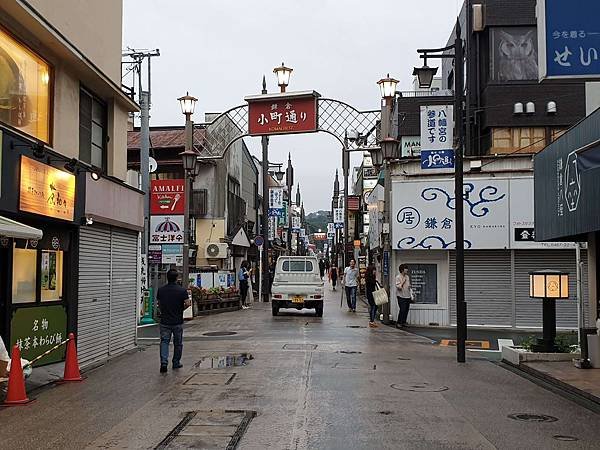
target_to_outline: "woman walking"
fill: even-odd
[[[337,268],[334,266],[332,266],[330,270],[330,277],[332,285],[333,291],[337,290],[336,289],[338,273]]]
[[[402,263],[399,267],[399,273],[396,277],[395,282],[397,294],[397,299],[399,307],[399,312],[396,327],[398,328],[405,327],[410,307],[411,299],[411,286],[408,265]]]
[[[249,261],[243,261],[241,264],[238,276],[239,280],[239,285],[242,307],[242,309],[248,309],[246,302],[249,286],[249,279],[252,271],[248,262]]]
[[[373,294],[377,287],[376,275],[376,271],[375,266],[371,264],[367,269],[365,278],[366,296],[369,306],[369,327],[373,328],[378,327],[375,321],[376,316],[377,312],[377,306],[375,302]]]

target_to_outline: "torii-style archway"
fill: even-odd
[[[324,132],[335,137],[342,146],[345,193],[346,200],[348,195],[349,151],[367,151],[378,148],[378,127],[381,117],[381,110],[361,111],[342,101],[322,97],[314,91],[294,92],[267,95],[265,83],[263,79],[263,94],[246,98],[247,104],[234,107],[218,116],[206,126],[202,149],[199,158],[211,160],[223,158],[231,145],[243,137],[262,136],[263,148],[263,180],[262,235],[268,234],[268,188],[266,184],[266,173],[268,169],[268,136],[314,132]],[[267,236],[263,236],[264,240],[264,249],[262,261],[261,282],[262,290],[268,302],[268,286],[266,274],[268,273],[268,252],[269,244]],[[307,112],[295,110],[295,99],[309,105],[311,110]],[[347,205],[345,203],[344,242],[348,239]],[[307,117],[315,122],[307,127],[295,126]],[[278,120],[278,125],[265,130],[264,126],[271,120]],[[262,104],[260,117],[250,109],[256,109],[258,104]],[[264,129],[257,130],[259,123]]]

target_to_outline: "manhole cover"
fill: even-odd
[[[554,435],[553,437],[555,440],[562,441],[572,442],[580,440],[577,437],[565,435]]]
[[[194,448],[220,448],[235,449],[246,431],[251,421],[256,415],[256,411],[231,410],[193,411],[186,413],[185,417],[178,424],[155,449]]]
[[[283,347],[284,350],[288,350],[305,351],[315,350],[317,348],[317,344],[285,344]]]
[[[202,369],[219,369],[231,367],[244,366],[248,363],[245,362],[254,358],[251,354],[243,353],[241,354],[211,355],[202,358],[193,366]]]
[[[404,391],[417,392],[440,392],[448,390],[448,386],[434,386],[428,383],[416,383],[410,384],[392,384],[391,387],[396,390]]]
[[[337,352],[341,354],[362,354],[362,352],[360,351],[353,351],[341,350]]]
[[[531,422],[554,422],[558,420],[558,418],[552,416],[536,414],[522,413],[509,414],[508,417],[514,420],[520,421]]]
[[[218,336],[230,336],[238,334],[236,333],[238,332],[228,331],[216,331],[214,332],[207,332],[203,333],[203,336],[215,337]]]
[[[235,373],[224,373],[206,372],[201,373],[195,373],[183,382],[184,385],[195,385],[200,386],[207,385],[211,386],[218,385],[226,385],[230,384],[233,379],[236,375]]]

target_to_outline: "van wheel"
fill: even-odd
[[[322,317],[323,315],[323,306],[317,306],[316,308],[315,306],[316,317]]]
[[[279,307],[277,305],[273,304],[272,305],[272,316],[277,316],[279,312]]]

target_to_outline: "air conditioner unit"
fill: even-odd
[[[207,259],[223,259],[227,257],[228,244],[224,243],[207,243],[205,250],[205,255]]]

